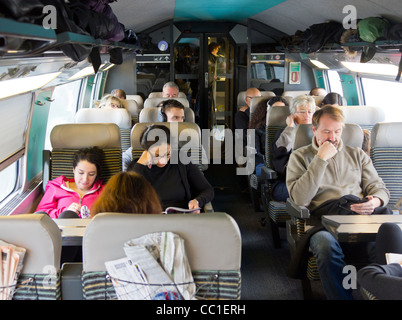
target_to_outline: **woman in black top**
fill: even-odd
[[[186,165],[181,163],[178,156],[178,163],[172,163],[171,158],[170,133],[168,128],[162,125],[152,125],[145,130],[141,138],[141,144],[144,149],[144,151],[136,163],[132,163],[127,170],[132,170],[144,176],[152,185],[160,198],[164,210],[168,207],[177,207],[193,209],[200,208],[212,200],[214,196],[214,192],[212,187],[197,166],[191,163]]]

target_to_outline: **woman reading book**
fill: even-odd
[[[214,192],[212,187],[197,166],[191,163],[183,164],[178,158],[178,163],[172,163],[171,158],[171,144],[169,128],[162,125],[152,125],[144,131],[141,137],[141,145],[145,149],[138,161],[130,163],[128,170],[132,170],[144,176],[152,185],[155,189],[161,201],[163,210],[169,207],[178,207],[192,209],[201,208],[213,199]],[[194,212],[199,214],[199,211]]]

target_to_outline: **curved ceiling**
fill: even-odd
[[[395,22],[402,22],[402,7],[399,0],[275,0],[201,0],[197,1],[191,0],[120,0],[112,3],[111,7],[121,23],[127,28],[133,29],[137,34],[153,26],[168,20],[181,21],[185,20],[202,21],[209,21],[214,20],[246,23],[247,18],[251,18],[290,35],[299,30],[304,30],[313,24],[320,23],[330,20],[341,22],[349,14],[343,12],[346,5],[354,5],[358,19],[362,19],[367,17],[381,15]]]

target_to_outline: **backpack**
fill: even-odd
[[[393,40],[402,40],[402,23],[398,23],[394,25],[388,30],[388,39]],[[402,46],[400,46],[401,57],[400,59],[399,68],[397,76],[395,80],[398,81],[399,81],[402,73]]]
[[[340,43],[340,39],[344,29],[342,24],[334,21],[312,25],[303,32],[301,41],[300,48],[303,53],[310,53],[319,51],[326,43]]]
[[[388,31],[390,24],[386,19],[379,17],[369,17],[362,20],[358,22],[358,30],[360,38],[364,41],[368,43],[368,45],[363,47],[361,58],[361,63],[365,63],[371,60],[374,56],[376,52],[376,48],[374,44],[375,40],[387,39]]]

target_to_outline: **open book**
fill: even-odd
[[[25,248],[18,247],[12,244],[10,244],[4,241],[0,240],[0,300],[11,300],[14,293],[15,288],[18,278],[23,266],[23,260],[26,252]]]
[[[162,213],[166,214],[183,213],[193,213],[199,211],[197,210],[201,210],[201,208],[189,209],[182,208],[176,207],[169,207]]]

